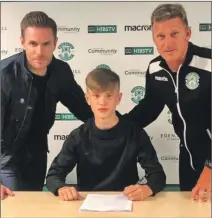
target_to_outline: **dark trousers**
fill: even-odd
[[[23,152],[16,160],[12,159],[6,164],[1,168],[1,184],[6,186],[12,190],[15,191],[42,191],[45,179],[47,166],[47,152],[45,151],[38,151],[40,152],[35,152],[31,153],[27,152]]]
[[[180,148],[179,165],[179,172],[180,190],[183,191],[191,191],[196,184],[204,167],[206,157],[206,153],[203,151],[198,152],[200,153],[195,152],[196,154],[197,155],[192,154],[193,162],[193,164],[195,169],[194,171],[190,164],[190,159],[189,154],[185,147],[184,146]]]

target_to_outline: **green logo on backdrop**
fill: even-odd
[[[59,54],[59,58],[62,60],[67,61],[71,60],[74,56],[73,51],[74,47],[71,43],[65,42],[63,43],[62,43],[58,46]]]
[[[112,69],[107,65],[105,64],[100,64],[102,65],[98,65],[96,68],[98,69],[99,68],[110,70]]]
[[[89,25],[88,28],[88,33],[117,33],[117,25]]]
[[[212,31],[212,24],[210,23],[200,23],[199,26],[199,31]]]
[[[145,88],[141,86],[138,86],[134,87],[131,91],[131,97],[132,95],[131,99],[134,103],[138,104],[140,100],[144,98],[145,92]]]
[[[79,120],[71,113],[57,113],[55,116],[55,120],[60,120],[65,121],[70,120],[68,121],[73,120]]]
[[[125,55],[149,55],[154,53],[154,48],[152,47],[125,47]]]

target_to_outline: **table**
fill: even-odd
[[[147,198],[146,200],[142,201],[133,202],[133,212],[82,212],[78,210],[83,201],[62,201],[57,197],[49,192],[14,192],[16,196],[7,198],[1,202],[1,218],[30,218],[34,217],[39,218],[63,218],[67,217],[72,218],[84,218],[89,217],[96,218],[94,217],[103,218],[122,218],[126,217],[131,218],[158,218],[156,217],[165,218],[207,218],[211,217],[211,203],[209,202],[202,203],[198,202],[194,202],[190,199],[191,193],[189,192],[162,192],[158,194],[154,197]],[[118,194],[118,192],[98,192],[100,194]],[[87,193],[97,193],[97,192],[90,192],[86,193],[82,192],[82,196],[86,197]]]

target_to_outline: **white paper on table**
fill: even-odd
[[[88,194],[86,198],[80,208],[80,211],[96,211],[107,212],[107,211],[122,212],[120,211],[128,212],[132,210],[132,201],[128,200],[128,198],[122,194],[111,195],[95,194]]]

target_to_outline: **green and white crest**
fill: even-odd
[[[65,42],[61,43],[58,47],[59,53],[59,58],[62,60],[67,61],[71,60],[74,56],[73,51],[74,51],[74,47],[71,43]]]
[[[138,86],[134,87],[131,91],[131,100],[136,104],[138,104],[140,100],[144,98],[145,94],[145,88],[141,86]]]
[[[190,72],[186,77],[185,80],[185,84],[188,89],[192,90],[196,89],[199,85],[199,80],[200,78],[198,74],[194,72]]]

